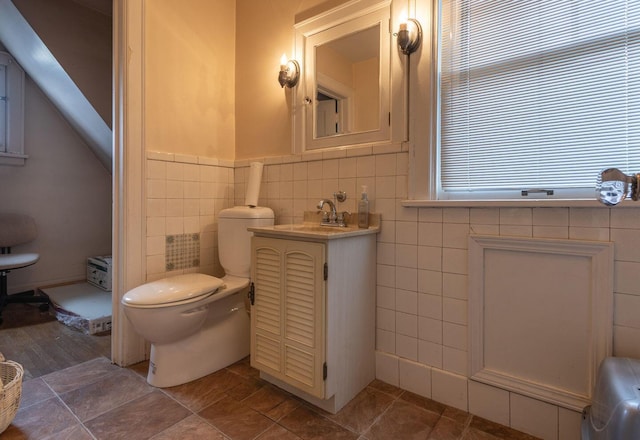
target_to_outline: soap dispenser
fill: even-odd
[[[369,227],[369,202],[367,196],[367,186],[363,184],[362,188],[362,192],[361,199],[358,204],[358,227],[361,228],[365,228],[365,229]]]

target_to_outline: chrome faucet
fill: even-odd
[[[323,199],[318,203],[317,207],[323,214],[321,224],[326,225],[337,226],[337,214],[336,207],[333,201],[327,199]],[[326,203],[330,206],[330,211],[328,212],[323,209]]]

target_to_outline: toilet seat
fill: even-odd
[[[126,293],[122,299],[122,303],[127,306],[137,308],[157,308],[174,306],[199,301],[215,293],[225,284],[223,280],[212,276],[198,273],[191,273],[161,279],[144,284],[133,289]]]

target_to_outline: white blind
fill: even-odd
[[[520,190],[535,188],[552,189],[563,195],[563,189],[589,189],[592,196],[597,174],[604,167],[617,167],[629,173],[640,173],[640,0],[440,0],[440,62],[439,141],[440,145],[439,198],[462,198],[479,193],[489,196],[520,197]]]

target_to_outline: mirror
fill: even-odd
[[[380,92],[379,82],[380,60],[379,54],[380,50],[379,38],[380,30],[379,25],[347,35],[315,47],[315,74],[316,88],[314,108],[315,138],[351,133],[371,131],[379,128],[379,102]]]
[[[302,82],[294,92],[294,153],[320,149],[388,143],[406,138],[406,122],[404,124],[402,76],[398,56],[392,59],[390,21],[392,5],[390,1],[358,0],[348,2],[296,24],[296,56],[302,61]],[[392,112],[392,108],[397,108],[398,112]]]

